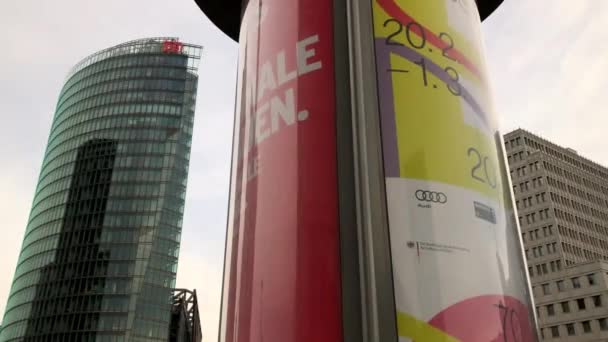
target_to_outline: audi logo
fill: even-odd
[[[415,193],[416,200],[428,202],[439,203],[443,204],[447,202],[447,197],[444,193],[440,192],[429,191],[423,190],[417,190]]]

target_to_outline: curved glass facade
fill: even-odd
[[[70,73],[60,94],[35,195],[4,318],[0,341],[91,341],[110,342],[167,340],[171,308],[171,292],[175,281],[190,152],[197,84],[197,69],[201,51],[199,46],[184,44],[173,38],[148,38],[125,43],[97,53],[83,60]]]

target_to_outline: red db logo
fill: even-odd
[[[177,41],[164,41],[162,47],[162,51],[163,53],[167,53],[178,54],[182,52],[183,44]]]

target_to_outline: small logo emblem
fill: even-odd
[[[438,203],[442,204],[447,203],[447,195],[441,192],[428,191],[419,189],[415,193],[415,197],[417,200],[427,202]]]
[[[180,42],[172,40],[167,40],[169,41],[164,41],[162,45],[162,51],[163,53],[172,54],[179,54],[181,53],[183,48],[183,44]]]
[[[493,224],[496,224],[497,222],[495,210],[491,207],[489,206],[475,201],[474,204],[474,208],[475,216],[479,218],[489,222]]]

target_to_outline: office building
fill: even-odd
[[[96,53],[84,59],[69,74],[59,96],[35,195],[5,313],[0,341],[93,341],[98,342],[167,341],[175,283],[191,143],[197,82],[197,68],[202,48],[184,43],[175,38],[148,38],[128,42]]]
[[[562,147],[524,130],[519,129],[505,135],[505,145],[513,186],[531,282],[543,341],[608,341],[608,245],[608,169],[581,156],[574,150]]]

